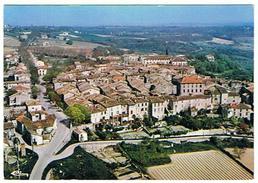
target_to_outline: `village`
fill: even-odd
[[[189,111],[192,117],[198,115],[200,111],[205,110],[207,115],[214,116],[220,115],[217,111],[220,107],[226,110],[226,117],[243,118],[250,121],[253,117],[253,104],[251,99],[253,94],[253,83],[247,82],[235,81],[218,78],[212,78],[208,76],[197,75],[194,67],[189,65],[190,60],[185,55],[179,55],[173,56],[152,54],[148,55],[136,54],[125,54],[121,56],[104,56],[96,58],[105,62],[100,64],[92,64],[77,61],[64,72],[59,74],[53,81],[53,89],[60,97],[66,106],[72,106],[78,104],[85,106],[90,112],[90,118],[86,123],[93,129],[101,125],[108,124],[117,126],[121,126],[125,123],[141,120],[145,118],[152,119],[157,122],[162,120],[166,117],[179,114],[185,111]],[[28,109],[31,105],[40,106],[40,102],[32,96],[30,77],[30,73],[24,64],[19,59],[19,55],[17,49],[13,53],[5,55],[5,60],[8,68],[4,76],[7,96],[5,102],[7,106],[5,116],[9,123],[11,118],[15,124],[24,123],[16,119],[14,119],[12,115],[25,111],[30,112]],[[51,66],[38,59],[34,54],[32,49],[29,53],[31,59],[38,72],[38,76],[42,78]],[[34,121],[38,119],[43,120],[39,126],[43,130],[44,122],[44,114],[48,112],[39,107],[37,117]],[[214,61],[213,55],[207,55],[207,60]],[[42,145],[42,141],[37,143]],[[32,114],[29,115],[33,118]]]
[[[253,83],[248,81],[230,80],[197,74],[195,68],[189,64],[192,60],[184,55],[160,55],[152,53],[148,54],[136,53],[126,53],[121,56],[115,55],[93,57],[89,56],[86,61],[75,61],[50,81],[43,79],[52,67],[44,58],[40,59],[39,49],[34,48],[36,43],[30,46],[27,51],[28,57],[39,78],[39,83],[31,81],[31,68],[27,67],[20,55],[20,50],[15,49],[5,54],[4,59],[5,64],[4,81],[5,94],[4,99],[4,141],[5,145],[4,149],[5,161],[11,164],[15,161],[11,150],[17,146],[17,150],[23,152],[21,156],[26,157],[25,148],[41,148],[51,142],[59,131],[58,125],[63,122],[67,131],[68,141],[57,139],[62,146],[66,143],[81,143],[89,141],[112,140],[138,140],[148,138],[156,139],[192,135],[243,135],[249,137],[253,135]],[[132,176],[118,177],[119,179],[142,178],[137,171],[133,171]],[[217,59],[211,54],[205,56],[211,63]],[[98,152],[103,150],[93,151],[97,157],[102,156]],[[108,156],[104,161],[110,162],[113,157]],[[56,117],[57,112],[62,114],[65,118]],[[45,43],[42,48],[47,49],[49,45]],[[49,39],[43,34],[44,41]],[[18,170],[19,176],[24,175]],[[124,162],[127,159],[120,157]]]

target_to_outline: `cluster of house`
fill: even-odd
[[[127,65],[119,64],[120,62],[114,61],[107,64],[99,64],[91,66],[86,63],[75,62],[74,68],[58,75],[54,81],[54,89],[62,98],[65,103],[69,106],[75,104],[79,104],[87,106],[91,111],[91,122],[96,125],[106,121],[115,124],[121,122],[134,120],[136,118],[142,119],[146,116],[151,116],[161,121],[167,115],[174,115],[186,110],[190,109],[192,115],[196,115],[198,110],[205,109],[213,109],[223,105],[227,106],[228,112],[228,117],[233,116],[246,118],[250,119],[253,112],[250,103],[241,103],[241,98],[239,91],[242,86],[236,92],[236,86],[223,80],[215,79],[207,77],[196,75],[194,68],[187,65],[174,65],[169,62],[166,64],[154,62],[153,64],[137,63],[128,63]],[[162,57],[161,62],[164,62]]]
[[[39,76],[43,76],[47,74],[47,70],[49,67],[49,65],[48,65],[44,62],[40,60],[38,60],[38,58],[34,56],[32,52],[30,50],[29,53],[34,65],[37,69],[38,73]]]
[[[186,56],[182,55],[171,56],[165,55],[156,55],[152,56],[144,56],[140,58],[140,60],[142,63],[146,65],[151,64],[168,64],[178,66],[184,66],[188,65],[188,58]]]
[[[4,62],[7,63],[11,62],[11,64],[8,64],[4,74],[5,100],[4,116],[5,122],[4,121],[5,129],[5,141],[6,147],[11,147],[13,146],[12,142],[15,136],[15,127],[22,135],[26,135],[27,139],[31,139],[31,142],[38,145],[48,143],[51,139],[53,135],[54,131],[56,127],[56,121],[55,116],[48,114],[41,105],[39,101],[31,99],[31,76],[27,68],[24,64],[19,61],[19,55],[14,52],[13,56],[5,55],[5,59]],[[41,61],[37,61],[37,59],[32,56],[34,64],[40,67]]]
[[[19,62],[19,56],[16,51],[11,57],[10,54],[5,56],[5,58],[4,62],[10,64],[7,64],[7,67],[4,73],[4,84],[5,90],[8,92],[5,92],[5,99],[6,97],[5,104],[6,104],[10,106],[18,106],[24,104],[31,96],[30,74],[26,67],[23,63]]]
[[[17,123],[17,127],[16,127],[18,132],[24,135],[27,135],[27,137],[31,143],[31,144],[38,145],[45,144],[50,142],[54,134],[55,130],[57,126],[56,123],[56,119],[54,115],[52,114],[48,114],[48,112],[44,110],[39,100],[31,99],[26,102],[26,111],[19,114],[17,118],[16,119]]]
[[[7,67],[10,67],[10,65],[16,65],[19,61],[20,55],[19,57],[18,50],[14,50],[16,51],[13,51],[10,53],[4,55],[4,61],[7,65]]]
[[[101,60],[110,61],[114,61],[123,60],[125,64],[126,63],[141,63],[145,65],[162,64],[166,65],[183,66],[187,66],[188,64],[189,59],[184,55],[179,55],[173,56],[169,55],[165,55],[149,54],[150,55],[137,54],[133,53],[135,54],[125,54],[121,56],[111,56],[113,55],[105,56],[99,56],[98,59]]]

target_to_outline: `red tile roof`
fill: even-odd
[[[192,76],[187,76],[183,77],[182,82],[181,80],[181,84],[203,84],[204,82],[202,78],[197,75],[190,75]]]

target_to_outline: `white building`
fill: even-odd
[[[196,75],[189,75],[191,76],[186,76],[181,79],[182,80],[177,81],[178,87],[179,92],[177,93],[181,96],[195,95],[199,95],[204,94],[204,89],[205,85],[203,80],[200,76]]]
[[[166,113],[165,112],[168,105],[169,101],[170,100],[159,97],[151,97],[149,101],[150,101],[149,106],[150,104],[150,115],[153,117],[158,119],[159,120],[163,120],[166,115]]]
[[[215,59],[214,55],[210,54],[209,54],[207,55],[206,56],[207,60],[211,62],[214,62],[215,60]]]
[[[143,116],[148,116],[149,112],[149,104],[148,100],[147,100],[143,98],[136,98],[132,99],[133,102],[128,104],[128,120],[135,120],[133,119],[138,118],[142,119],[145,117]]]
[[[230,104],[239,104],[241,102],[241,98],[240,95],[236,92],[229,92],[228,95],[228,99],[227,103]]]
[[[251,118],[251,116],[253,113],[252,107],[250,105],[242,103],[238,103],[240,104],[232,104],[229,106],[228,115],[229,118],[233,116],[240,118],[247,118],[249,121]]]
[[[25,92],[18,92],[10,96],[9,97],[9,105],[12,106],[16,106],[26,104],[24,103],[30,99],[30,94]]]
[[[194,108],[199,111],[199,110],[204,109],[211,109],[212,105],[211,104],[211,98],[210,96],[202,95],[195,95],[193,96],[179,96],[174,99],[173,98],[170,102],[170,109],[173,114],[174,115],[183,111],[185,111],[191,109],[192,107],[196,107]]]
[[[145,56],[141,58],[141,62],[145,65],[154,64],[170,64],[171,62],[171,57],[166,55],[161,55],[157,56]]]
[[[212,99],[212,104],[214,107],[218,106],[222,104],[227,104],[228,102],[228,91],[226,90],[227,89],[221,86],[215,85],[210,87],[207,90],[210,95],[211,93],[212,98],[211,101]]]
[[[27,107],[27,111],[26,112],[21,114],[16,118],[17,124],[17,131],[23,135],[27,136],[30,140],[32,144],[37,145],[45,144],[50,142],[55,132],[56,127],[57,129],[56,119],[54,115],[50,115],[45,111],[43,109],[41,105],[38,100],[30,100],[26,102]]]
[[[87,132],[81,129],[77,128],[75,128],[73,132],[75,136],[79,142],[84,142],[88,140],[88,137]]]
[[[178,55],[174,57],[172,57],[171,61],[171,65],[180,66],[187,66],[188,64],[188,60],[186,56],[184,55]]]
[[[136,54],[124,54],[123,57],[123,61],[126,63],[130,63],[139,62],[140,58],[140,56]]]

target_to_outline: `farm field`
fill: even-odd
[[[146,172],[154,179],[159,180],[242,180],[253,179],[253,176],[248,172],[227,156],[221,152],[216,150],[211,150],[209,151],[205,151],[189,153],[183,153],[170,155],[172,162],[168,164],[164,165],[149,167]]]
[[[20,46],[20,42],[17,38],[9,36],[4,36],[4,47],[16,47]]]
[[[78,48],[89,49],[93,49],[99,46],[101,46],[105,47],[105,45],[100,44],[96,43],[80,41],[73,41],[73,44],[72,45],[68,45],[67,46],[66,41],[58,40],[50,40],[52,39],[46,40],[40,40],[42,39],[38,40],[39,43],[48,42],[50,46],[59,46],[65,48]]]
[[[244,151],[243,155],[242,153],[239,160],[237,157],[237,161],[238,160],[244,165],[251,170],[254,171],[254,149],[252,148],[245,148]],[[235,155],[234,150],[234,148],[226,148],[225,150],[232,154],[233,155]]]

